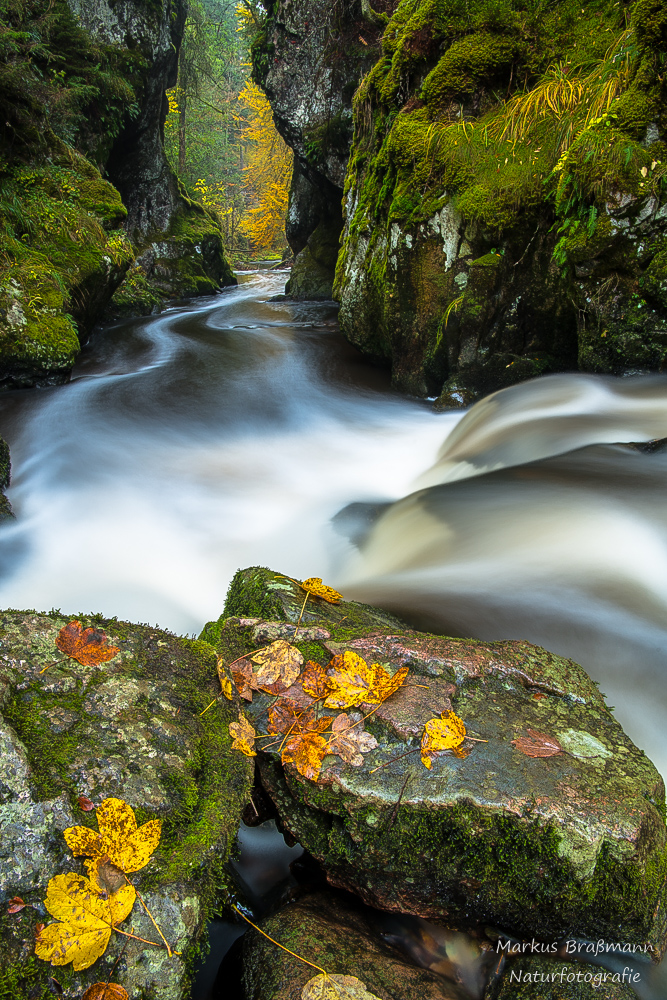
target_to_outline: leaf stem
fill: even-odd
[[[421,747],[417,747],[404,753],[388,761],[383,764],[376,767],[369,772],[371,774],[403,758],[404,757],[421,750]]]
[[[329,979],[329,974],[321,967],[305,959],[296,953],[287,948],[271,937],[262,930],[249,919],[236,905],[232,903],[232,908],[248,923],[257,931],[275,945],[305,964],[315,969]]]
[[[139,891],[134,886],[137,897],[161,938],[167,950],[169,957],[173,957],[174,953],[171,949],[159,926],[152,915]],[[125,873],[123,873],[128,884],[133,885]]]
[[[162,944],[158,942],[154,942],[140,937],[132,933],[124,931],[114,925],[112,925],[114,931],[125,936],[142,942],[153,946],[161,948]]]
[[[308,599],[310,595],[310,591],[306,591],[306,594],[296,626],[293,638],[293,641],[295,641],[299,627],[305,608]]]

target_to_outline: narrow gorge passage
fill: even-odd
[[[373,369],[339,336],[333,304],[270,302],[282,288],[285,274],[261,271],[241,277],[241,287],[149,319],[129,321],[94,333],[67,386],[7,394],[0,403],[0,432],[10,443],[13,463],[12,501],[18,520],[2,528],[1,600],[8,606],[97,611],[197,635],[205,621],[220,615],[229,581],[238,567],[262,563],[298,578],[319,575],[354,598],[390,607],[421,626],[488,639],[525,638],[577,659],[601,685],[631,738],[666,772],[663,726],[667,704],[664,688],[667,606],[667,516],[664,509],[667,451],[643,452],[614,442],[641,442],[667,435],[667,379],[657,376],[618,380],[579,375],[550,377],[516,387],[477,405],[463,420],[460,410],[436,415],[427,404],[392,392],[387,374]],[[348,539],[355,526],[334,516],[349,504],[368,504],[361,513],[394,501],[356,549]]]

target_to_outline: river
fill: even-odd
[[[381,604],[439,631],[487,638],[525,638],[577,659],[600,684],[629,734],[667,774],[665,654],[667,647],[667,451],[644,452],[618,444],[667,437],[667,377],[645,376],[620,380],[580,375],[552,376],[489,397],[468,412],[435,413],[428,402],[403,397],[390,389],[388,373],[372,368],[340,337],[333,304],[270,302],[283,287],[285,273],[261,271],[241,275],[239,287],[153,317],[116,324],[93,333],[67,385],[7,393],[0,398],[0,433],[10,443],[14,475],[9,493],[18,520],[0,529],[0,606],[96,611],[193,635],[221,612],[228,583],[237,568],[262,563],[297,578],[320,576],[349,596]],[[382,504],[380,520],[369,531],[367,513]]]

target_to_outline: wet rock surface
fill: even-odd
[[[199,715],[214,693],[215,655],[206,643],[179,638],[155,628],[80,616],[82,624],[103,630],[120,652],[98,667],[84,666],[56,649],[55,638],[67,620],[57,613],[1,612],[0,619],[0,988],[12,986],[16,996],[40,995],[53,975],[67,998],[79,997],[88,984],[112,977],[135,998],[177,998],[183,995],[198,941],[224,881],[222,867],[230,851],[250,786],[252,767],[246,759],[230,752],[227,726],[220,723],[233,712],[222,706],[217,721]],[[73,858],[62,834],[69,825],[97,827],[94,811],[83,811],[78,802],[83,795],[97,805],[107,797],[122,798],[135,810],[138,824],[157,817],[163,820],[161,843],[147,866],[131,877],[172,948],[182,954],[169,956],[166,950],[113,934],[105,954],[86,971],[72,972],[72,965],[55,968],[34,956],[35,924],[51,920],[43,906],[48,880],[69,871],[85,874],[82,858]],[[124,928],[149,941],[159,940],[153,924],[138,902]],[[29,905],[15,915],[7,913],[7,901],[18,895]]]
[[[455,984],[435,973],[415,966],[384,940],[365,912],[344,894],[316,893],[302,899],[261,923],[262,930],[288,948],[332,974],[355,976],[365,984],[367,990],[383,1000],[466,1000],[468,994]],[[302,987],[318,972],[282,951],[250,929],[243,942],[244,982],[247,1000],[300,1000]]]
[[[310,598],[295,638],[303,591],[289,579],[257,568],[239,573],[231,587],[227,610],[248,615],[210,624],[202,634],[215,644],[227,662],[281,636],[298,645],[305,658],[327,665],[332,656],[348,649],[392,673],[406,664],[411,670],[403,686],[365,720],[365,727],[379,742],[360,768],[326,756],[318,782],[308,781],[271,752],[258,755],[261,778],[287,829],[321,862],[331,883],[355,892],[368,904],[463,926],[485,921],[516,934],[557,938],[568,935],[637,942],[657,958],[666,947],[665,882],[667,860],[663,782],[652,763],[625,736],[593,683],[579,665],[522,641],[489,643],[417,633],[376,611],[347,601],[335,606]],[[425,721],[451,709],[464,721],[469,738],[462,745],[463,756],[442,752],[428,771],[420,761],[419,744]],[[545,758],[527,756],[513,743],[531,730],[556,738],[564,751]],[[266,733],[266,713],[274,698],[256,693],[246,712],[258,732]],[[310,703],[297,680],[285,695],[300,704]]]

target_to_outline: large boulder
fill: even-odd
[[[42,994],[54,977],[66,998],[79,998],[87,985],[110,978],[124,986],[133,998],[177,1000],[185,994],[206,921],[218,903],[226,877],[223,870],[253,778],[248,759],[231,752],[227,724],[235,715],[225,702],[200,715],[215,693],[216,663],[214,650],[204,642],[179,638],[155,628],[81,615],[81,625],[103,631],[119,652],[98,666],[86,666],[57,649],[55,639],[67,620],[60,613],[1,612],[0,623],[0,987],[12,985],[12,995],[22,1000]],[[108,797],[122,799],[134,809],[139,823],[158,818],[162,820],[162,839],[149,864],[131,876],[174,953],[114,933],[105,954],[85,971],[73,972],[72,965],[54,967],[35,956],[35,924],[51,920],[43,905],[49,879],[68,872],[86,874],[81,858],[73,858],[62,832],[73,824],[97,828],[94,811],[86,811],[86,798],[97,806]],[[121,927],[148,941],[159,941],[155,927],[137,900],[130,919]],[[17,895],[28,905],[17,912],[8,912],[8,901]]]
[[[567,935],[636,942],[657,958],[667,944],[667,835],[664,818],[664,783],[653,765],[623,732],[592,681],[579,665],[526,642],[453,639],[413,631],[363,605],[309,598],[298,625],[304,594],[296,581],[256,567],[239,573],[233,582],[226,611],[234,615],[207,626],[203,633],[228,663],[281,637],[295,644],[306,658],[326,667],[332,657],[349,650],[392,673],[409,666],[408,680],[380,706],[363,706],[366,730],[379,742],[358,767],[328,755],[316,782],[303,777],[290,762],[283,765],[275,749],[258,755],[261,779],[287,829],[321,862],[331,883],[357,893],[368,904],[464,926],[484,921],[514,934],[554,939]],[[419,746],[426,721],[452,711],[464,722],[468,735],[459,757],[448,751],[435,756],[430,770],[420,761]],[[264,735],[272,696],[258,692],[245,710],[254,728]],[[296,680],[285,696],[304,706],[313,704]],[[534,749],[535,732],[556,741],[551,756]]]

